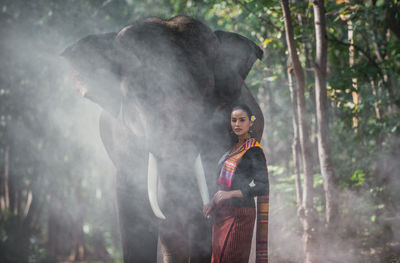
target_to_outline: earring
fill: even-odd
[[[255,132],[253,127],[254,126],[250,127],[249,132],[249,136],[250,138],[254,138],[254,134]]]

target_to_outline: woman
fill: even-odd
[[[244,105],[240,105],[233,108],[231,115],[231,124],[232,130],[237,137],[237,141],[230,151],[225,154],[220,160],[221,170],[218,179],[218,190],[213,197],[211,203],[204,206],[203,212],[205,217],[213,216],[212,251],[212,263],[248,263],[250,253],[252,236],[256,214],[254,197],[259,196],[258,200],[257,227],[257,257],[256,262],[268,262],[268,257],[267,253],[268,199],[269,185],[267,173],[266,161],[261,147],[257,141],[250,137],[249,131],[255,120],[248,106]]]

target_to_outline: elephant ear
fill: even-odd
[[[86,36],[75,43],[68,47],[62,52],[61,56],[65,57],[73,66],[80,70],[87,71],[91,69],[98,68],[104,68],[112,70],[114,53],[113,42],[117,34],[118,33],[112,32],[110,33],[98,34]]]
[[[231,102],[237,100],[240,95],[240,90],[244,81],[246,78],[256,59],[261,59],[263,55],[263,50],[254,43],[254,42],[247,38],[238,34],[224,31],[214,31],[220,43],[217,52],[216,62],[214,71],[217,95],[222,101],[220,102]]]
[[[120,70],[117,53],[114,47],[114,40],[117,34],[113,32],[110,33],[91,35],[81,39],[65,49],[61,55],[68,60],[73,69],[75,84],[78,89],[86,97],[98,104],[104,109],[115,116],[119,112],[121,101],[121,94],[119,86],[120,78]]]

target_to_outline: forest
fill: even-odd
[[[239,33],[255,42],[264,52],[263,58],[255,63],[246,81],[262,109],[265,121],[262,143],[267,158],[270,184],[269,262],[295,263],[300,262],[399,263],[400,257],[400,0],[309,0],[128,0],[1,0],[0,6],[0,262],[124,262],[116,209],[115,168],[107,155],[99,135],[100,107],[84,99],[74,90],[67,63],[60,55],[66,47],[87,35],[108,32],[117,32],[123,27],[141,19],[154,16],[168,19],[177,15],[192,16],[213,29]]]

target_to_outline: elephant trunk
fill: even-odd
[[[150,204],[155,216],[161,219],[166,219],[166,218],[160,208],[158,201],[158,170],[157,163],[156,159],[153,154],[149,152],[148,169],[148,193]],[[209,197],[208,188],[206,182],[205,174],[200,154],[195,160],[194,169],[196,178],[203,204],[204,205],[209,203]]]

